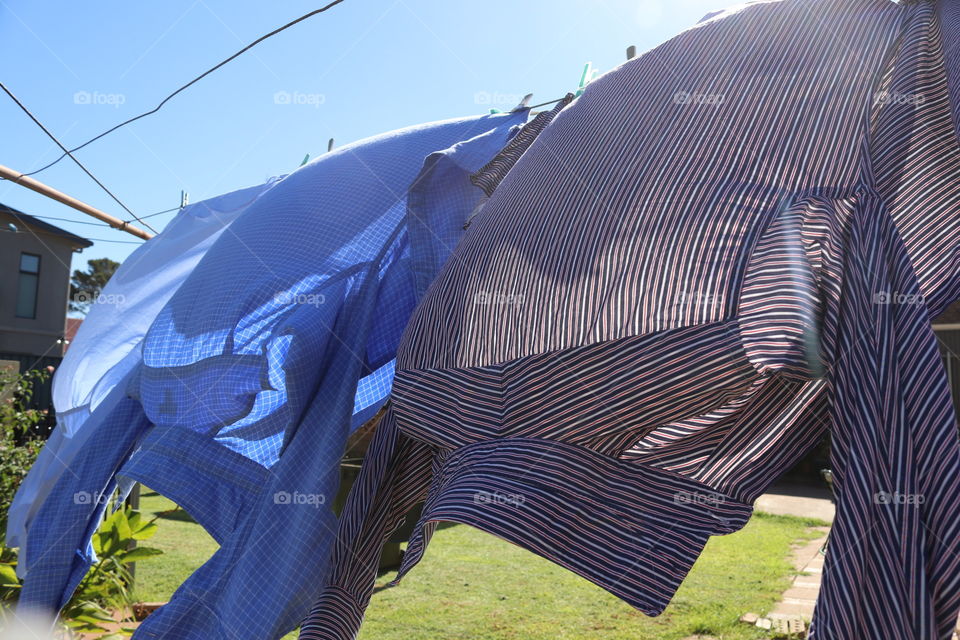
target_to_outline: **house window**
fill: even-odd
[[[18,289],[16,307],[16,317],[35,319],[39,284],[40,256],[35,254],[21,253],[20,257]]]

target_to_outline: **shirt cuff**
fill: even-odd
[[[301,628],[299,640],[353,640],[357,635],[361,626],[365,607],[358,598],[341,588],[330,586],[324,590],[307,619],[310,622]]]

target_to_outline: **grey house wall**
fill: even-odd
[[[59,365],[63,355],[63,345],[73,252],[92,246],[92,242],[46,222],[0,203],[0,360],[17,362],[21,372]],[[36,296],[36,310],[33,318],[17,317],[17,301],[20,284],[20,260],[23,252],[40,257]],[[33,408],[52,409],[51,386],[49,379],[46,383],[36,386],[30,403]]]
[[[70,268],[74,247],[71,242],[51,234],[31,233],[20,225],[20,232],[6,230],[0,233],[0,353],[20,354],[34,356],[62,356],[62,346],[59,341],[63,337],[69,292]],[[16,304],[19,281],[20,256],[24,252],[40,256],[40,268],[36,314],[35,318],[20,318],[16,316]]]

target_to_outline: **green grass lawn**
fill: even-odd
[[[395,588],[383,588],[394,573],[382,575],[366,616],[361,638],[365,640],[537,640],[541,639],[678,640],[694,634],[709,634],[725,640],[760,638],[766,634],[736,621],[745,612],[767,613],[788,586],[792,570],[789,560],[791,545],[817,536],[810,528],[823,522],[757,513],[740,533],[713,538],[665,613],[655,619],[647,617],[601,589],[547,561],[499,539],[466,526],[448,526],[437,531],[422,562]],[[180,583],[216,549],[216,543],[179,510],[158,521],[159,531],[147,544],[164,550],[165,554],[137,564],[137,594],[145,601],[165,601]],[[172,509],[172,502],[145,490],[140,507],[148,514]]]
[[[164,554],[136,563],[135,597],[144,602],[166,602],[175,590],[193,571],[204,563],[218,548],[217,543],[181,509],[174,510],[176,506],[171,501],[143,487],[141,497],[140,508],[146,518],[159,514],[157,534],[142,544],[162,550]]]

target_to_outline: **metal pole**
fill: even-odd
[[[139,510],[140,504],[141,487],[140,483],[135,483],[131,491],[126,500],[126,504],[135,510]],[[136,574],[136,562],[127,565],[132,580],[135,580]],[[128,550],[136,549],[136,540],[130,540],[129,543]]]
[[[124,231],[145,240],[150,240],[154,236],[148,232],[128,224],[128,223],[112,216],[70,196],[5,166],[0,165],[0,176],[29,189],[107,223],[111,227]]]

